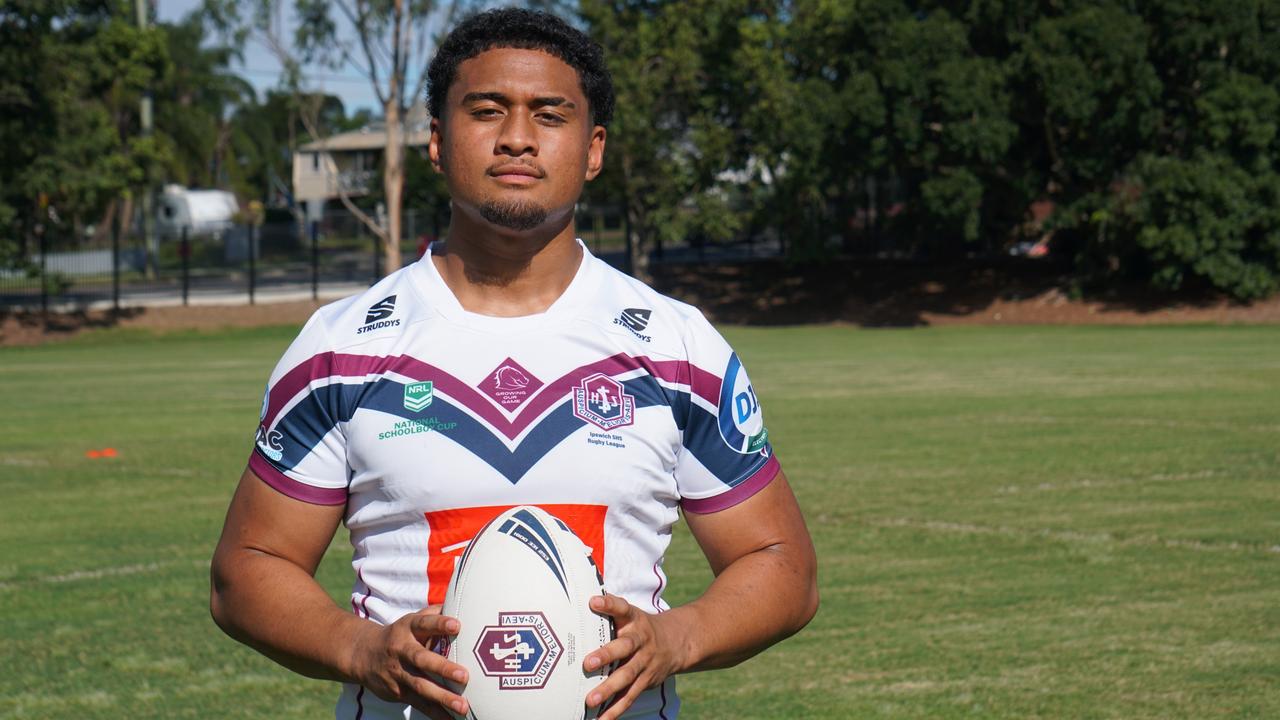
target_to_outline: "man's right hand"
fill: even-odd
[[[432,680],[429,676],[449,679],[463,685],[468,679],[466,669],[429,649],[439,637],[456,636],[460,628],[459,620],[441,615],[439,606],[432,607],[407,615],[385,627],[369,622],[367,630],[361,633],[353,649],[353,675],[359,683],[385,701],[408,704],[435,720],[452,720],[443,708],[450,708],[459,715],[466,716],[468,707],[466,700]]]
[[[225,632],[291,669],[309,677],[358,683],[386,701],[408,704],[435,720],[450,720],[446,707],[463,716],[469,708],[465,699],[441,686],[442,678],[465,685],[466,669],[429,650],[437,639],[455,635],[460,626],[456,619],[440,615],[440,605],[406,615],[385,627],[338,607],[313,576],[342,518],[344,507],[310,504],[280,493],[246,469],[235,492],[211,567],[211,614]]]

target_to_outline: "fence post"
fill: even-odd
[[[376,284],[382,275],[381,270],[381,238],[375,233],[370,233],[373,244],[373,278],[371,284]]]
[[[42,315],[47,315],[48,311],[48,289],[47,266],[47,245],[46,234],[41,223],[36,225],[36,232],[39,238],[40,268],[41,306]]]
[[[318,301],[318,222],[314,220],[310,221],[311,255],[312,285],[312,297],[313,301]]]
[[[190,282],[189,267],[190,246],[189,241],[189,227],[185,226],[182,229],[180,251],[182,264],[181,268],[182,274],[182,296],[183,306],[187,306],[189,302],[189,286]]]
[[[249,269],[248,286],[249,304],[254,306],[255,302],[256,270],[256,225],[251,223],[249,227],[248,249],[249,257]]]
[[[114,311],[118,312],[120,309],[120,237],[122,230],[121,226],[123,221],[121,217],[122,213],[117,213],[117,217],[114,226],[112,234],[112,299]]]

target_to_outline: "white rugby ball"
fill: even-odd
[[[462,631],[450,641],[445,656],[468,669],[470,679],[465,688],[452,687],[469,701],[467,720],[581,720],[598,717],[599,708],[587,710],[585,696],[605,678],[608,668],[588,674],[581,667],[584,657],[614,638],[613,620],[590,611],[588,600],[603,593],[601,579],[591,558],[591,550],[562,521],[538,507],[522,506],[503,512],[479,532],[456,563],[442,612],[459,620]]]

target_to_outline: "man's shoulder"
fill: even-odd
[[[666,348],[675,354],[692,333],[697,334],[710,326],[700,310],[692,305],[669,296],[597,259],[603,269],[604,280],[592,305],[600,320],[616,328],[620,328],[646,343],[653,343],[655,349]]]
[[[663,293],[646,283],[631,276],[597,259],[601,266],[605,267],[604,274],[606,279],[605,292],[623,298],[646,304],[656,310],[660,310],[663,314],[685,322],[705,322],[704,316],[700,309],[693,305]]]
[[[308,324],[309,328],[323,332],[334,349],[363,343],[370,340],[395,334],[404,329],[423,312],[423,303],[420,295],[412,286],[412,265],[408,265],[383,278],[364,291],[332,302],[317,309]]]

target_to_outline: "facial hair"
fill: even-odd
[[[534,203],[524,202],[507,202],[487,201],[480,205],[479,210],[481,217],[488,222],[498,226],[518,231],[527,231],[537,227],[545,222],[550,212],[546,207]]]

